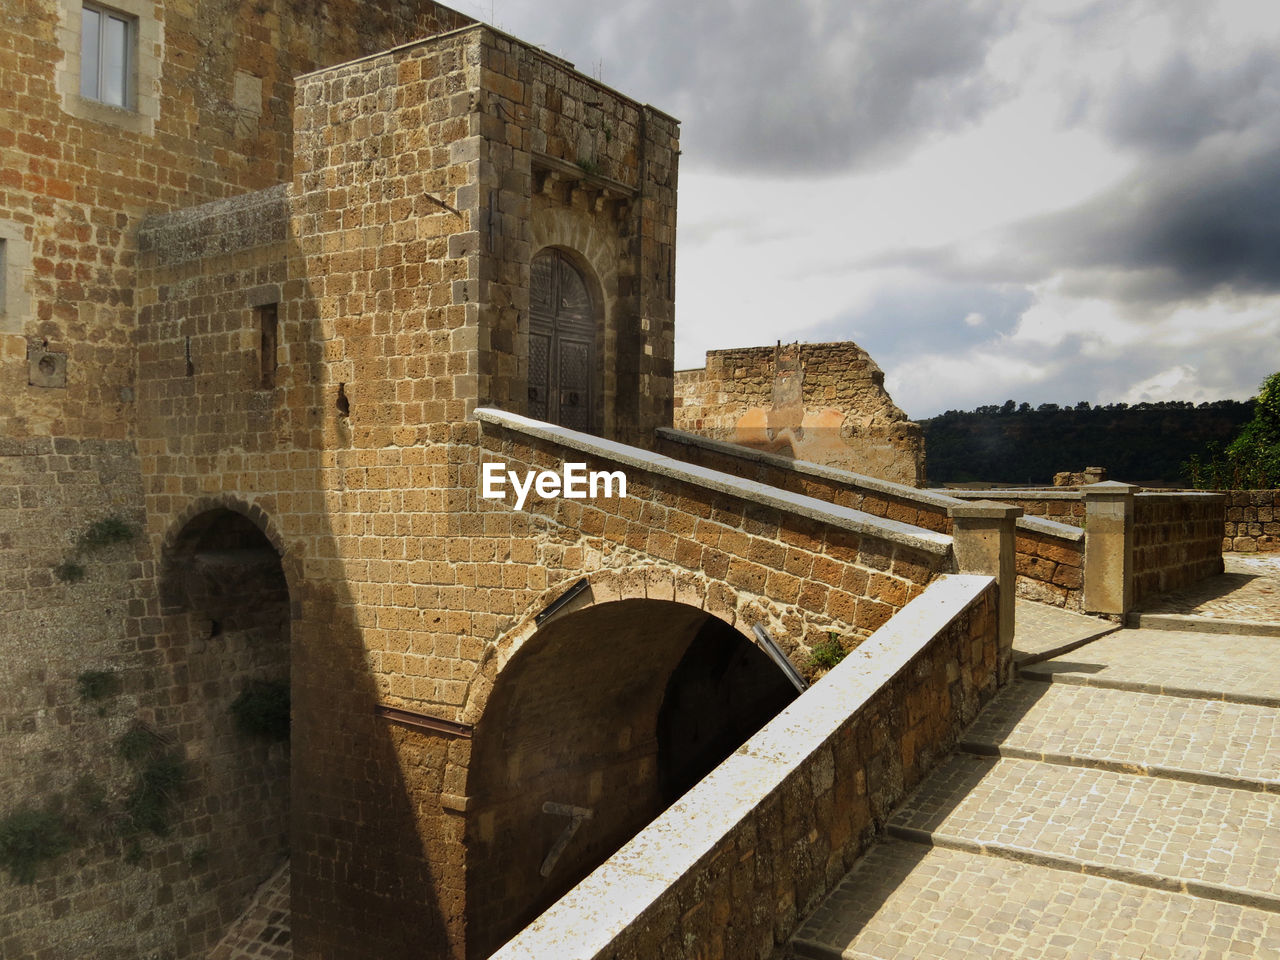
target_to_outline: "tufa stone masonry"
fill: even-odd
[[[925,476],[924,440],[920,429],[895,405],[883,386],[884,374],[868,354],[851,341],[842,343],[794,344],[707,352],[706,368],[679,371],[676,375],[675,427],[705,436],[914,486],[923,484]]]
[[[914,489],[924,473],[919,433],[883,393],[879,369],[853,344],[716,352],[701,377],[680,376],[680,419],[708,437],[673,432],[674,266],[679,122],[578,72],[564,60],[428,0],[11,0],[0,15],[0,564],[4,674],[0,688],[0,954],[8,960],[205,958],[245,909],[289,898],[289,946],[296,959],[488,958],[653,822],[678,821],[710,771],[770,770],[754,814],[724,826],[738,866],[684,935],[664,919],[642,919],[626,936],[680,956],[713,955],[726,909],[750,909],[752,956],[770,957],[799,915],[873,839],[891,808],[1010,673],[1013,592],[1039,589],[1060,605],[1123,615],[1146,563],[1177,569],[1181,556],[1155,543],[1181,523],[1176,503],[1137,542],[1124,522],[1106,536]],[[568,463],[627,476],[627,497],[481,497],[483,464],[554,473]],[[771,719],[793,705],[820,750],[790,757]],[[669,885],[665,911],[692,916],[705,862]],[[768,759],[734,752],[763,727]],[[1132,495],[1108,493],[1130,517]]]

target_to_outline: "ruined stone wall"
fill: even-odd
[[[1223,571],[1222,546],[1225,500],[1221,495],[1198,493],[1161,494],[1157,493],[1140,493],[1135,497],[1133,545],[1134,551],[1134,603],[1192,584]]]
[[[674,426],[705,436],[910,485],[919,485],[924,479],[924,445],[919,426],[909,421],[884,390],[882,372],[866,352],[852,342],[844,342],[708,351],[705,370],[679,371]]]
[[[1274,552],[1280,550],[1280,491],[1270,490],[1240,490],[1236,491],[1226,491],[1226,525],[1222,549],[1243,552]]]

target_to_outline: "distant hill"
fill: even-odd
[[[1208,442],[1228,443],[1252,416],[1254,401],[1219,401],[1197,405],[1187,402],[1116,404],[1093,407],[1084,401],[1070,408],[1047,403],[1036,408],[1009,400],[1005,404],[980,407],[973,411],[951,411],[920,422],[925,437],[927,478],[930,485],[971,481],[1050,485],[1055,472],[1105,466],[1110,479],[1138,482],[1186,484],[1180,465],[1194,454],[1201,454]]]

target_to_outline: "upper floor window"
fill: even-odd
[[[134,18],[110,9],[85,3],[82,8],[80,94],[84,97],[123,108],[132,108],[131,81],[134,64],[137,28]]]

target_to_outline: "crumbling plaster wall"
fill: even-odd
[[[851,341],[709,351],[705,369],[680,371],[676,376],[675,427],[710,437],[901,483],[920,485],[924,479],[924,444],[920,429],[893,403],[883,386],[883,373],[866,352]]]

